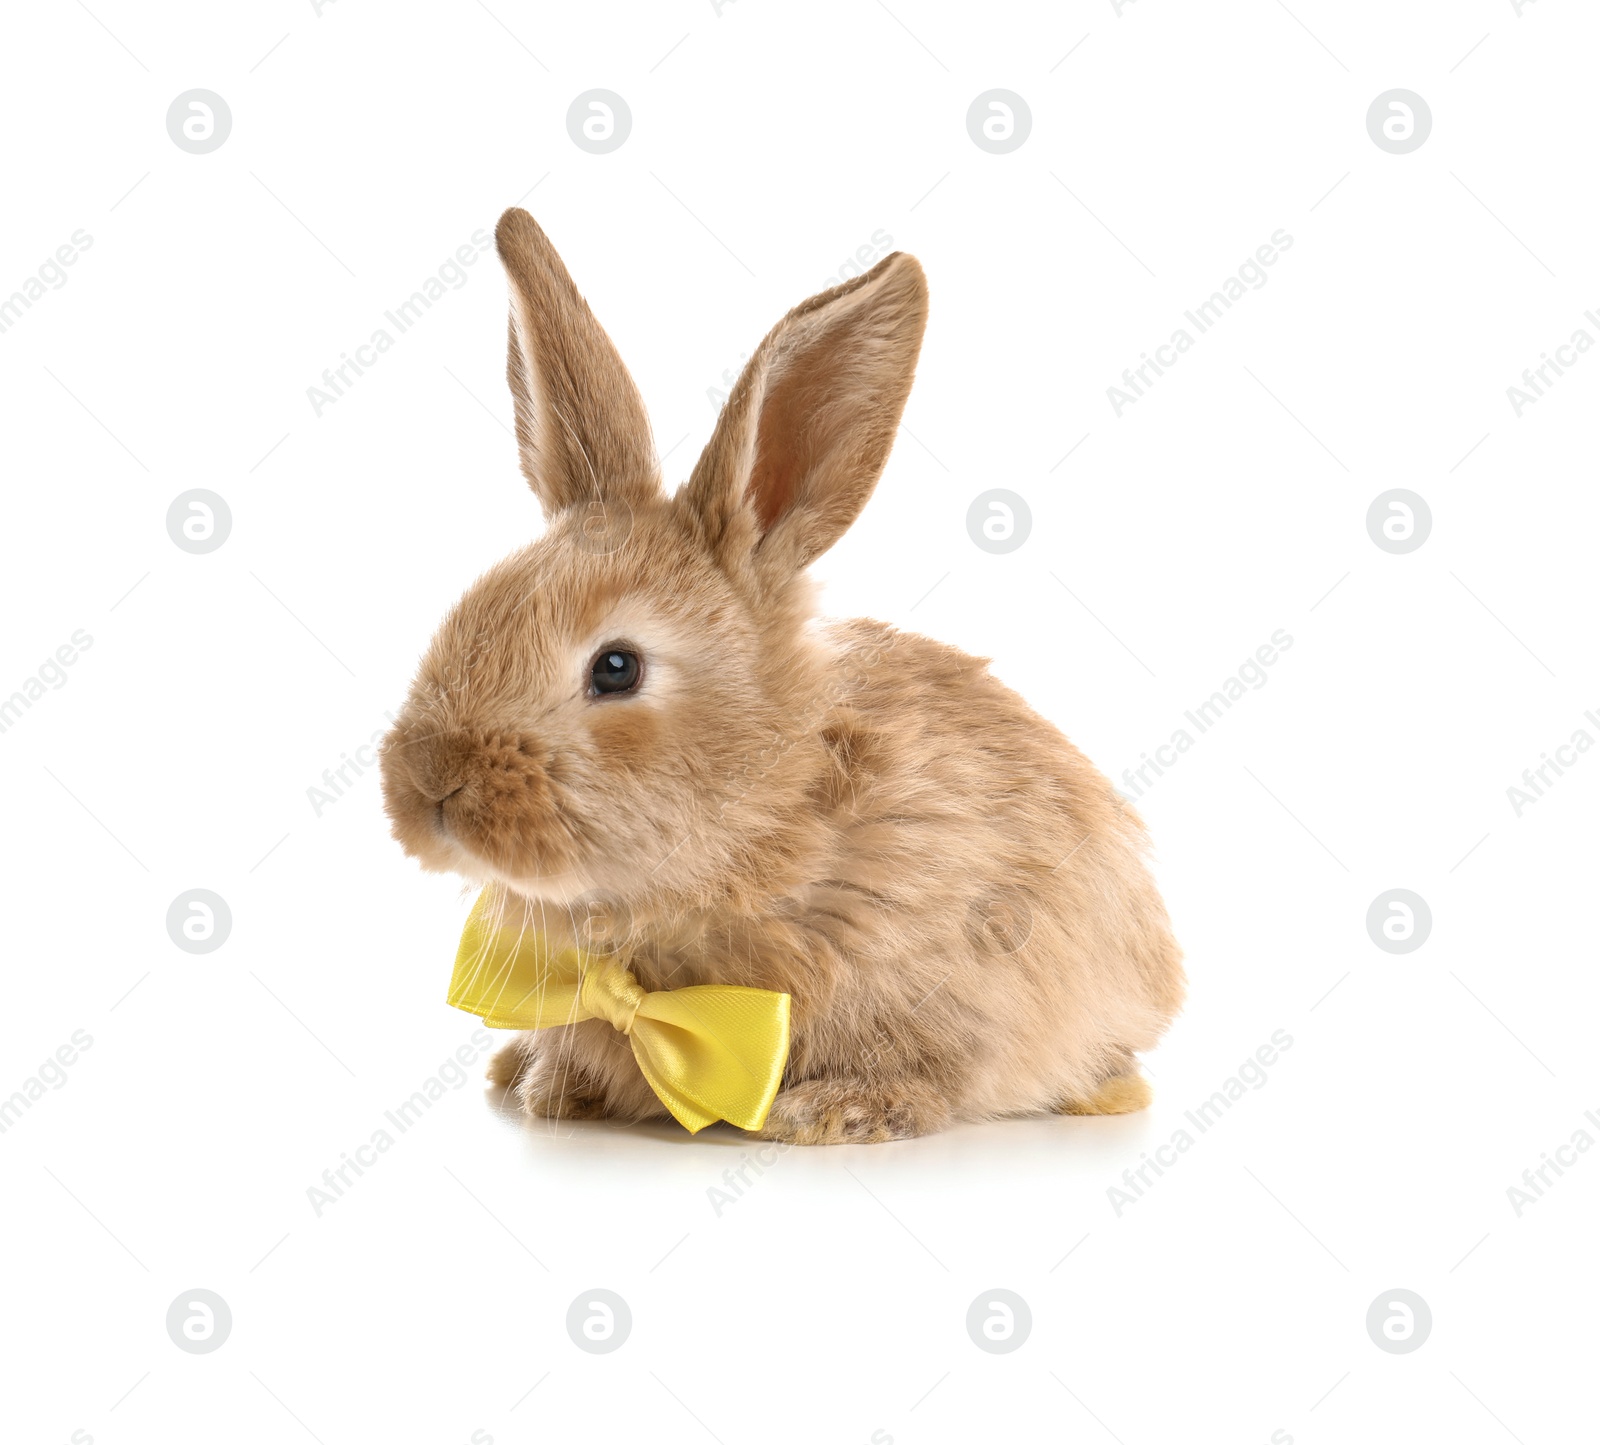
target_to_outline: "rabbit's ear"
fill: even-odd
[[[753,566],[766,586],[780,584],[829,548],[857,517],[873,490],[889,454],[913,378],[927,314],[926,282],[916,259],[895,252],[864,275],[802,303],[773,328],[750,359],[723,408],[713,435],[681,495],[723,566],[736,571]]]
[[[647,417],[636,387],[606,333],[595,318],[545,234],[528,213],[514,207],[503,214],[495,231],[496,247],[509,277],[511,298],[507,375],[513,399],[521,468],[549,516],[576,504],[637,503],[660,495],[657,464]]]

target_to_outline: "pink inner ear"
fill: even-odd
[[[822,347],[815,347],[791,359],[771,384],[761,407],[754,461],[745,495],[754,509],[763,535],[794,505],[796,495],[819,450],[819,439],[812,434],[825,404],[829,377],[827,367],[817,365]]]
[[[791,466],[781,470],[758,461],[757,469],[752,475],[746,495],[755,510],[760,532],[765,535],[792,502],[795,488],[795,469]]]

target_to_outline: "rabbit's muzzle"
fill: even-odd
[[[383,750],[383,778],[386,808],[405,851],[431,862],[452,843],[504,870],[516,872],[531,868],[541,872],[566,860],[566,840],[550,775],[548,749],[536,738],[523,733],[469,729],[410,732],[402,726],[388,737]]]

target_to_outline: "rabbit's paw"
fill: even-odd
[[[1149,1083],[1142,1075],[1130,1072],[1113,1076],[1102,1081],[1087,1098],[1069,1100],[1058,1106],[1058,1112],[1071,1115],[1111,1115],[1137,1112],[1149,1106],[1152,1095]]]
[[[759,1137],[792,1144],[872,1143],[913,1137],[940,1129],[949,1121],[949,1102],[924,1085],[869,1083],[851,1079],[824,1079],[802,1082],[779,1092]]]
[[[516,1088],[516,1096],[525,1114],[538,1118],[595,1119],[605,1117],[608,1112],[603,1090],[585,1071],[568,1060],[560,1063],[535,1057],[522,1074]]]
[[[498,1088],[511,1089],[516,1085],[528,1068],[529,1062],[527,1053],[519,1042],[513,1042],[491,1056],[486,1073],[489,1082]]]

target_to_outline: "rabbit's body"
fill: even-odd
[[[1133,1052],[1151,1047],[1182,1000],[1182,972],[1162,904],[1142,866],[1143,828],[1090,763],[973,657],[871,620],[830,625],[814,739],[788,745],[813,753],[816,805],[780,872],[760,879],[769,896],[742,899],[736,911],[707,907],[673,919],[632,915],[615,942],[646,989],[719,982],[774,989],[793,995],[795,1043],[767,1133],[798,1142],[883,1139],[930,1131],[954,1120],[1055,1111],[1096,1112],[1105,1082],[1130,1072]],[[538,1113],[639,1118],[664,1115],[621,1034],[599,1021],[525,1036],[513,1064],[523,1099]],[[764,786],[758,759],[737,807],[760,811]],[[528,917],[548,928],[564,910],[533,904]]]
[[[670,500],[660,492],[636,394],[540,231],[521,212],[508,212],[497,235],[514,285],[512,376],[525,469],[553,516],[548,534],[479,581],[440,630],[384,755],[385,798],[399,838],[428,865],[500,885],[509,921],[619,956],[647,991],[718,981],[791,994],[793,1047],[765,1132],[798,1143],[907,1137],[959,1120],[1048,1111],[1120,1112],[1145,1100],[1131,1056],[1153,1044],[1182,1001],[1182,971],[1164,908],[1143,863],[1144,827],[1082,754],[974,658],[873,621],[815,624],[803,566],[847,527],[877,481],[909,384],[926,303],[920,270],[903,255],[791,312],[751,359],[690,482]],[[533,1114],[633,1119],[665,1115],[620,1032],[600,1020],[523,1035],[495,1066]]]

